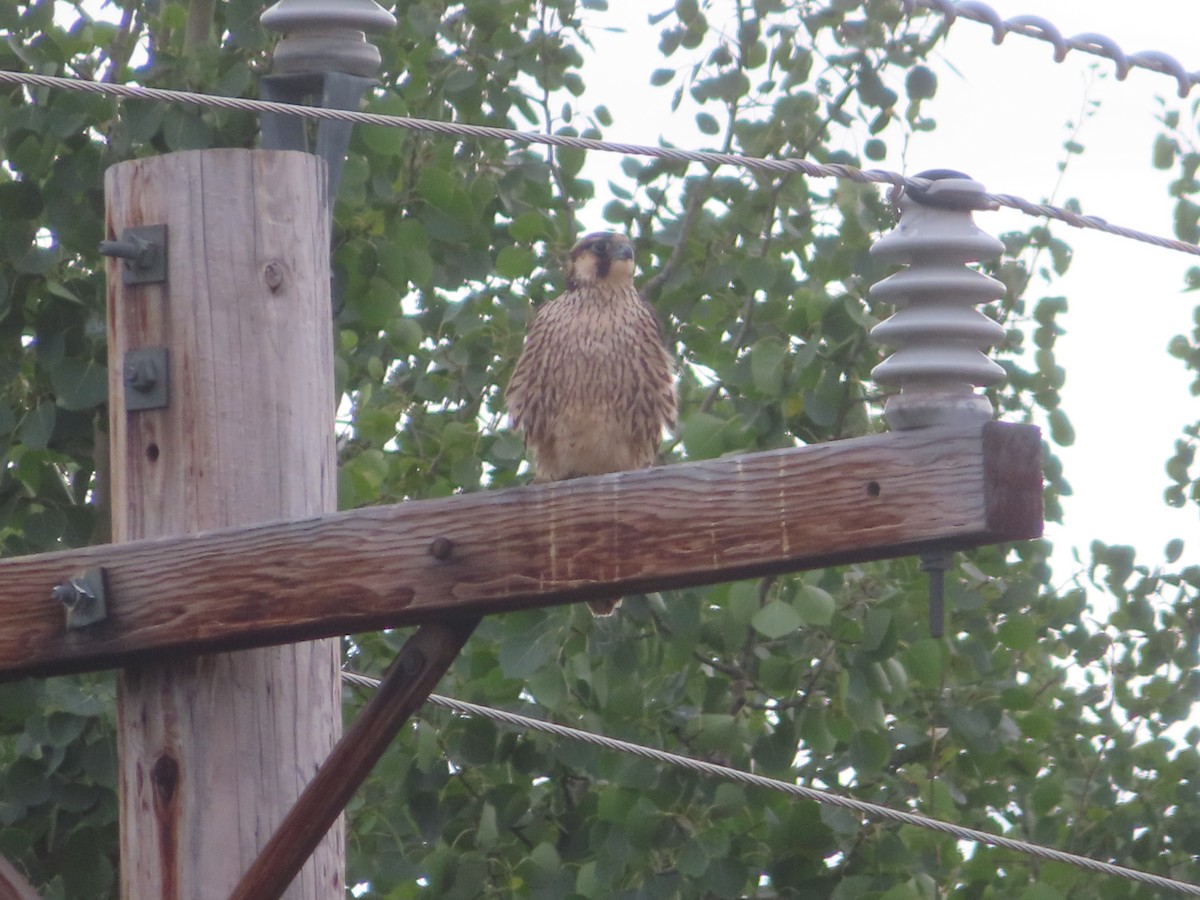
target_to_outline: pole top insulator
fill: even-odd
[[[395,17],[372,0],[280,0],[262,14],[260,20],[264,28],[284,34],[273,54],[273,71],[277,73],[336,72],[371,77],[378,69],[382,60],[378,49],[366,40],[366,34],[386,31],[396,27]]]
[[[1002,242],[980,230],[973,221],[972,211],[990,208],[984,185],[954,170],[932,170],[916,175],[929,183],[924,187],[904,190],[897,203],[901,214],[897,228],[874,242],[871,255],[907,267],[871,287],[871,298],[897,308],[892,316],[872,329],[873,339],[898,349],[872,371],[876,381],[901,388],[888,398],[883,414],[890,427],[900,430],[938,425],[980,425],[995,415],[990,399],[974,389],[1003,382],[1005,370],[984,354],[987,349],[1005,341],[1006,328],[974,308],[1002,297],[1006,291],[1003,283],[968,266],[972,262],[997,257],[1005,250]]]

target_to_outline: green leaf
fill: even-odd
[[[530,853],[530,859],[536,868],[547,873],[557,872],[561,866],[561,860],[553,845],[546,843],[539,843]]]
[[[52,367],[51,378],[55,391],[58,405],[67,410],[83,410],[90,409],[102,403],[107,399],[108,389],[108,373],[106,369],[92,361],[65,356]]]
[[[213,146],[215,134],[212,127],[197,113],[180,106],[168,106],[164,114],[163,132],[168,148],[173,151],[204,149]]]
[[[836,605],[835,600],[829,593],[814,585],[805,584],[801,588],[794,602],[795,609],[804,623],[813,626],[825,626],[831,624]]]
[[[803,622],[801,614],[788,604],[780,601],[772,601],[765,605],[754,614],[751,620],[751,624],[758,632],[771,639],[781,638],[797,630]]]
[[[850,810],[829,805],[820,805],[820,820],[835,833],[848,836],[857,834],[862,826],[858,815]]]
[[[580,897],[591,898],[598,898],[603,896],[603,887],[597,874],[598,866],[595,860],[591,860],[580,866],[575,883],[575,891]]]
[[[509,224],[508,229],[509,233],[514,240],[524,244],[528,244],[545,237],[550,233],[549,225],[544,214],[537,211],[529,211],[521,214]]]
[[[998,635],[1001,641],[1011,649],[1019,651],[1029,651],[1036,645],[1038,629],[1038,624],[1033,619],[1026,617],[1014,617],[1006,620],[998,627]]]
[[[874,651],[879,649],[890,632],[893,616],[890,610],[875,606],[868,611],[865,619],[861,644],[863,650]]]
[[[919,889],[914,885],[910,883],[904,883],[894,887],[882,894],[880,900],[926,900]]]
[[[696,412],[686,418],[683,424],[682,437],[690,458],[698,459],[715,457],[722,454],[727,446],[736,441],[739,429],[737,423],[703,412]]]
[[[1175,142],[1168,135],[1159,134],[1154,141],[1152,159],[1152,163],[1155,168],[1162,170],[1170,169],[1175,163],[1177,148]]]
[[[532,270],[534,263],[534,258],[532,252],[525,248],[514,246],[509,246],[502,249],[496,257],[496,272],[502,277],[509,279],[515,279],[528,276]]]
[[[882,771],[889,759],[891,748],[886,736],[874,730],[864,729],[855,733],[850,745],[850,762],[861,775],[868,775]]]
[[[925,637],[914,642],[903,655],[905,669],[918,681],[927,688],[936,688],[940,686],[943,673],[943,661],[944,645],[941,640]]]
[[[1020,895],[1020,900],[1065,900],[1064,895],[1053,887],[1044,883],[1040,883],[1029,888]]]
[[[720,133],[720,125],[715,117],[708,113],[704,112],[696,113],[696,120],[697,126],[702,133],[709,135],[715,135]]]
[[[1075,432],[1064,412],[1058,407],[1049,412],[1049,422],[1051,437],[1058,446],[1070,446],[1074,444]]]
[[[476,846],[481,849],[490,849],[496,846],[499,834],[496,808],[490,803],[485,802],[480,813],[479,822],[476,832]]]
[[[1165,550],[1165,555],[1168,563],[1175,563],[1181,556],[1185,546],[1183,540],[1176,538],[1170,540],[1167,544]]]
[[[378,329],[384,327],[400,310],[400,296],[393,284],[381,278],[373,278],[369,283],[367,291],[353,298],[354,308],[364,325],[370,328]]]
[[[42,211],[43,207],[40,190],[36,184],[23,181],[8,181],[0,184],[0,217],[9,218],[16,220],[25,219],[35,219]]]
[[[906,77],[905,84],[906,91],[909,97],[914,100],[924,100],[931,99],[937,92],[937,76],[931,69],[923,65],[918,65],[910,69]]]
[[[499,666],[505,677],[519,679],[527,677],[546,663],[554,654],[557,648],[557,642],[552,634],[542,634],[527,643],[507,642],[501,646],[498,657]]]
[[[56,418],[55,404],[47,403],[42,403],[28,413],[18,428],[17,437],[24,445],[32,449],[46,449],[54,429]]]
[[[676,865],[682,875],[691,878],[699,878],[703,876],[708,867],[710,860],[708,852],[700,842],[693,840],[684,845],[676,860]]]
[[[751,372],[755,388],[766,397],[778,397],[782,390],[786,362],[788,357],[788,346],[781,338],[769,337],[756,342],[750,350]]]

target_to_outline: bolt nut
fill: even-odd
[[[93,594],[78,581],[74,579],[69,580],[53,588],[51,592],[51,599],[62,604],[69,610],[82,606],[95,599]]]
[[[50,599],[54,602],[61,604],[65,612],[66,626],[68,630],[79,629],[104,620],[107,616],[107,595],[105,570],[101,567],[80,571],[73,576],[66,579],[50,590]]]
[[[154,389],[159,379],[157,367],[152,359],[142,358],[135,362],[126,364],[123,373],[126,385],[136,391],[143,393],[148,393]]]

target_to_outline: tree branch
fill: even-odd
[[[211,38],[215,16],[216,0],[190,0],[189,4],[184,36],[184,50],[186,54],[203,44],[207,43]]]
[[[128,4],[124,7],[116,36],[111,43],[107,55],[108,66],[100,80],[109,83],[116,83],[122,81],[122,74],[136,45],[136,12],[141,5],[130,0]]]

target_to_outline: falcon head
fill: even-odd
[[[572,248],[566,273],[569,290],[574,290],[584,286],[605,283],[631,283],[634,271],[634,253],[630,240],[624,235],[611,232],[594,232],[585,236]]]

